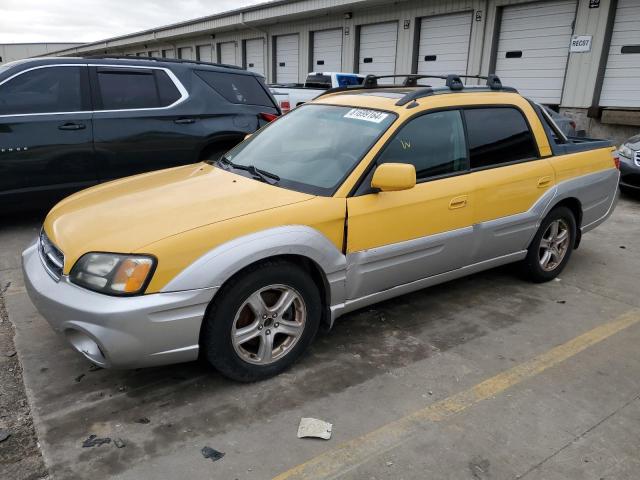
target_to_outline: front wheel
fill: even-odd
[[[311,343],[317,332],[321,315],[321,304],[319,291],[314,282],[304,269],[295,264],[284,261],[269,261],[249,269],[227,283],[214,299],[204,324],[201,342],[205,357],[223,375],[238,381],[255,381],[276,375],[294,363]]]
[[[538,283],[547,282],[557,277],[565,267],[571,255],[575,242],[577,227],[573,212],[568,207],[557,207],[551,211],[543,221],[528,249],[527,255],[523,263],[524,272],[529,279]]]

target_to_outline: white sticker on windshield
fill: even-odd
[[[377,111],[357,108],[353,108],[343,116],[346,118],[355,119],[367,121],[375,123],[379,123],[383,121],[389,114]]]

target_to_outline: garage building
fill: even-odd
[[[527,96],[558,109],[576,120],[579,129],[592,136],[607,136],[619,140],[637,132],[640,127],[640,0],[399,0],[392,2],[378,0],[278,0],[266,3],[59,51],[56,55],[102,54],[164,56],[237,65],[262,74],[272,83],[301,83],[309,71],[342,71],[388,75],[405,73],[485,75],[495,71],[506,85],[514,86]]]

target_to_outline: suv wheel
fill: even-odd
[[[318,288],[305,270],[292,263],[284,261],[269,261],[250,268],[239,276],[230,280],[215,297],[204,323],[201,343],[205,357],[222,374],[234,380],[248,382],[270,377],[279,373],[295,362],[311,343],[317,332],[321,315],[321,303]]]
[[[549,281],[557,277],[565,267],[571,255],[576,237],[576,222],[572,211],[566,207],[557,207],[550,212],[544,220],[529,247],[528,252],[523,264],[526,275],[533,281],[538,283]]]

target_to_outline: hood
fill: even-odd
[[[640,134],[634,136],[630,138],[625,142],[624,143],[629,145],[630,148],[634,150],[640,150]]]
[[[308,200],[314,196],[285,189],[235,174],[207,164],[196,164],[135,176],[111,182],[82,191],[67,198],[54,207],[46,218],[44,228],[50,239],[65,255],[65,273],[67,273],[78,258],[85,253],[92,251],[127,253],[144,250],[144,246],[182,232],[233,218]]]

